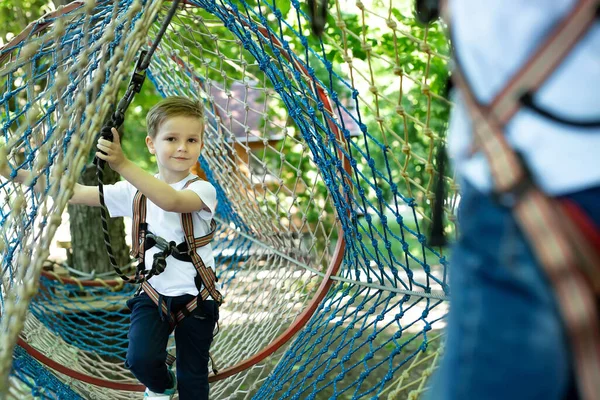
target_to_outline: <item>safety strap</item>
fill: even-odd
[[[571,12],[563,19],[531,58],[489,105],[480,104],[475,97],[457,63],[457,69],[453,74],[453,79],[462,92],[472,119],[474,136],[477,148],[484,152],[491,169],[496,197],[500,203],[512,207],[514,214],[553,286],[570,340],[574,366],[581,398],[587,400],[598,399],[600,394],[600,327],[595,296],[600,293],[600,257],[591,243],[565,211],[558,200],[548,197],[535,185],[523,161],[507,143],[504,133],[505,125],[521,107],[521,100],[524,95],[530,95],[538,89],[592,25],[597,16],[600,0],[580,0]]]
[[[214,235],[216,228],[216,224],[214,220],[211,221],[211,230],[209,234],[199,238],[194,237],[192,214],[187,213],[181,215],[181,219],[184,231],[186,241],[190,250],[189,255],[191,256],[192,262],[197,272],[198,276],[201,280],[203,290],[200,291],[200,298],[205,301],[209,294],[219,305],[223,303],[223,298],[221,294],[216,288],[215,284],[218,280],[213,270],[206,267],[202,259],[196,252],[196,248],[201,247],[209,243]]]
[[[163,314],[168,316],[171,329],[175,329],[176,325],[193,312],[198,306],[197,297],[185,305],[185,311],[181,310],[176,313],[174,313],[168,309],[164,301],[161,303],[158,292],[145,280],[141,285],[142,289],[157,306],[157,307],[161,307]],[[167,366],[171,366],[176,362],[176,357],[169,353],[167,355],[165,362]],[[209,352],[209,357],[214,375],[218,374],[218,369],[213,357],[212,353]],[[217,325],[218,327],[218,320]]]
[[[215,284],[218,280],[213,270],[206,267],[201,257],[197,254],[196,249],[204,246],[210,243],[214,236],[216,229],[216,222],[211,219],[210,229],[210,233],[198,238],[194,237],[193,218],[191,213],[185,213],[181,215],[181,220],[190,258],[197,272],[197,278],[201,281],[196,281],[199,291],[199,296],[201,300],[205,300],[210,296],[220,305],[223,301],[222,295],[216,288]],[[146,237],[148,233],[147,229],[146,218],[147,205],[145,196],[139,190],[134,197],[133,208],[132,238],[139,238],[133,241],[131,254],[140,261],[141,268],[144,268],[145,246]],[[184,189],[194,182],[198,181],[199,178],[188,180],[182,189]]]
[[[147,209],[147,204],[145,200],[145,197],[142,192],[138,191],[134,197],[133,206],[132,236],[132,245],[131,256],[142,261],[144,260],[145,251],[144,246],[147,230],[147,225],[145,220]]]
[[[153,301],[157,306],[160,306],[164,315],[168,316],[172,329],[187,316],[193,312],[198,306],[197,297],[196,297],[185,305],[184,309],[174,313],[168,309],[164,301],[162,303],[160,300],[160,294],[146,281],[141,284],[141,288]],[[205,288],[202,290],[208,292]]]

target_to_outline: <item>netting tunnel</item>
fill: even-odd
[[[211,377],[211,399],[415,399],[424,393],[440,352],[448,295],[446,257],[425,241],[436,173],[435,151],[442,141],[450,103],[442,96],[449,48],[439,24],[424,27],[415,22],[409,2],[349,2],[338,0],[331,4],[328,25],[321,40],[311,34],[305,4],[297,1],[187,1],[181,4],[152,58],[145,85],[152,85],[161,96],[182,95],[201,99],[206,107],[206,130],[200,166],[218,192],[218,233],[213,244],[225,301],[221,308],[220,330],[211,349],[219,372]],[[43,268],[74,185],[83,170],[103,124],[131,75],[141,49],[151,46],[172,3],[155,0],[73,1],[34,23],[0,50],[0,125],[4,154],[14,169],[30,170],[30,179],[21,186],[9,180],[0,181],[1,318],[0,323],[0,398],[109,399],[140,398],[143,388],[123,366],[129,318],[125,302],[137,289],[117,279],[84,279],[61,276]],[[446,209],[451,216],[457,191],[450,176],[444,178],[449,194]]]

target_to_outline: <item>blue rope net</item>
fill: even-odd
[[[74,284],[67,284],[58,280],[43,276],[40,281],[40,290],[32,302],[30,308],[31,312],[45,327],[58,336],[67,344],[87,352],[93,353],[107,360],[123,363],[127,344],[127,336],[129,320],[129,315],[123,308],[124,302],[133,296],[136,288],[131,285],[116,287],[85,287]]]
[[[448,292],[445,254],[427,245],[425,233],[436,175],[434,153],[442,138],[450,104],[442,95],[449,49],[439,26],[421,27],[411,17],[410,2],[393,5],[334,2],[323,40],[311,36],[303,4],[298,2],[188,1],[175,16],[154,55],[148,71],[149,81],[159,95],[185,95],[201,99],[206,105],[205,146],[199,164],[207,179],[217,187],[219,232],[213,245],[225,299],[221,312],[221,330],[211,350],[221,371],[228,371],[253,356],[257,359],[227,378],[218,378],[211,386],[212,398],[302,399],[417,398],[424,392],[438,355]],[[109,281],[105,286],[40,273],[72,186],[82,170],[99,128],[134,64],[139,48],[150,46],[170,5],[157,2],[116,2],[76,3],[32,25],[32,30],[0,50],[0,115],[4,147],[14,177],[21,171],[33,171],[23,186],[3,179],[0,188],[4,198],[0,212],[3,288],[0,338],[12,349],[19,331],[27,343],[67,368],[114,383],[136,384],[123,365],[129,314],[124,304],[136,288]],[[65,377],[65,371],[48,370],[72,388],[64,398],[104,398],[108,389]],[[22,362],[13,362],[9,388],[38,391]],[[450,216],[457,187],[447,178]],[[111,398],[131,398],[131,392],[111,389]],[[17,331],[7,328],[9,318],[21,321]],[[35,298],[26,281],[40,286]],[[291,330],[279,347],[270,345]],[[134,131],[126,116],[125,131]],[[312,310],[306,319],[298,318],[305,310]]]
[[[40,399],[65,400],[63,399],[84,400],[66,384],[60,380],[32,357],[22,348],[17,346],[14,350],[14,354],[13,369],[11,375],[12,379],[18,380],[24,384],[20,385],[23,391],[10,393],[13,397],[22,399],[32,397]]]

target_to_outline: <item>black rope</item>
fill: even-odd
[[[414,7],[415,11],[415,15],[418,21],[425,25],[427,25],[439,18],[439,0],[415,0],[415,5]]]
[[[554,122],[571,127],[580,128],[600,128],[600,119],[594,120],[579,120],[567,118],[554,113],[535,104],[532,92],[527,92],[519,99],[523,107],[533,112]]]
[[[149,50],[142,50],[125,94],[118,104],[108,123],[103,126],[100,132],[100,137],[112,141],[113,135],[111,131],[112,127],[120,128],[124,121],[124,116],[136,93],[139,93],[146,78],[146,71],[153,55],[175,13],[181,0],[173,0],[170,10],[164,20],[160,30]],[[135,278],[132,279],[125,275],[116,262],[110,239],[108,228],[108,212],[105,204],[103,187],[104,183],[104,171],[105,161],[95,156],[94,161],[97,172],[102,227],[104,240],[110,262],[116,272],[125,282],[136,283],[141,283],[149,279],[156,274],[155,267],[148,274],[144,275],[144,267],[139,264],[136,270]],[[132,240],[138,240],[138,238],[132,238]]]
[[[328,15],[328,0],[307,0],[308,9],[308,13],[310,18],[312,33],[319,37],[320,37],[324,31]]]
[[[161,274],[166,268],[166,258],[176,252],[178,252],[177,246],[175,242],[171,241],[164,250],[154,254],[153,259],[152,269],[155,273],[155,275]]]
[[[427,242],[429,246],[442,247],[447,245],[447,239],[444,232],[444,203],[446,199],[446,186],[445,179],[447,163],[446,145],[445,147],[442,136],[442,142],[437,151],[436,161],[437,179],[434,190],[435,195],[434,202],[432,206],[432,223],[429,237]],[[449,98],[453,84],[450,75],[447,79],[443,94],[445,98]],[[446,127],[443,133],[445,138]]]
[[[444,203],[446,196],[445,185],[444,181],[445,177],[447,157],[446,152],[445,145],[442,144],[438,149],[437,158],[437,181],[434,191],[435,195],[434,202],[432,209],[432,222],[428,245],[436,247],[443,247],[448,243],[444,233]]]

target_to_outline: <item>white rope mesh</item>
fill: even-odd
[[[423,243],[424,233],[418,223],[428,219],[435,174],[434,149],[441,142],[449,104],[440,94],[449,49],[437,25],[430,30],[414,26],[407,5],[336,2],[331,10],[334,21],[322,39],[334,58],[325,63],[320,42],[310,37],[305,15],[292,6],[237,3],[189,2],[173,19],[150,64],[149,79],[161,96],[185,95],[205,101],[207,121],[201,167],[218,190],[220,203],[219,231],[213,244],[225,301],[220,311],[220,329],[211,350],[220,371],[225,371],[264,351],[292,325],[329,281],[312,319],[288,343],[229,377],[212,383],[211,398],[359,398],[364,397],[417,398],[423,391],[439,353],[440,333],[427,336],[430,329],[441,329],[447,298],[445,258]],[[2,318],[0,324],[0,377],[13,398],[40,384],[23,377],[8,380],[14,347],[20,331],[27,343],[64,367],[111,382],[137,385],[120,360],[59,337],[61,327],[45,321],[49,311],[80,314],[67,304],[86,290],[65,284],[67,296],[45,308],[34,302],[35,315],[25,317],[53,236],[74,184],[121,84],[130,74],[140,47],[150,45],[169,6],[160,2],[88,2],[52,18],[49,25],[22,40],[28,45],[0,52],[0,80],[7,92],[22,88],[14,97],[25,114],[15,117],[7,104],[2,112],[6,154],[15,169],[39,171],[46,187],[38,196],[31,187],[2,180]],[[67,387],[86,398],[131,398],[131,392],[97,387],[56,372]],[[122,296],[108,291],[86,296],[95,301]],[[451,213],[456,200],[456,186],[447,178],[453,200],[445,204]],[[408,50],[416,65],[406,64]],[[327,278],[334,265],[339,268],[334,276]],[[44,301],[57,301],[55,293]]]
[[[24,94],[19,100],[29,103],[22,116],[12,118],[6,150],[11,155],[26,146],[32,146],[38,151],[31,165],[32,171],[47,171],[48,190],[37,199],[31,188],[25,193],[10,182],[3,187],[6,195],[2,210],[9,214],[2,225],[2,240],[5,251],[20,255],[3,268],[3,304],[0,330],[0,388],[7,388],[13,349],[24,322],[30,300],[35,293],[42,264],[48,256],[48,248],[74,185],[94,141],[94,133],[99,130],[122,77],[128,76],[130,62],[134,60],[141,38],[146,37],[146,30],[160,6],[160,2],[155,2],[142,12],[141,2],[134,2],[125,10],[114,7],[113,12],[118,13],[107,30],[115,33],[117,24],[124,23],[122,30],[123,38],[110,54],[102,48],[113,39],[110,34],[90,44],[96,26],[91,22],[95,7],[94,1],[88,1],[69,17],[82,19],[81,44],[83,50],[77,59],[60,56],[68,54],[68,45],[54,52],[54,65],[59,68],[53,75],[53,86],[38,87],[32,71],[39,72],[35,53],[49,49],[63,37],[65,24],[58,22],[48,34],[30,40],[28,45],[16,52],[0,71],[0,79],[10,79],[15,72],[22,77],[13,83],[23,89]],[[30,224],[26,217],[32,208],[37,208],[44,224],[40,227]],[[86,66],[94,60],[101,60],[93,74]],[[49,119],[55,128],[52,132],[47,131]],[[46,109],[48,103],[57,108],[52,112]],[[48,159],[52,159],[52,173],[48,166]],[[67,136],[71,139],[66,147],[64,141]],[[39,120],[40,115],[45,115],[48,120]],[[105,82],[108,70],[110,78]],[[141,17],[134,21],[136,14]]]

